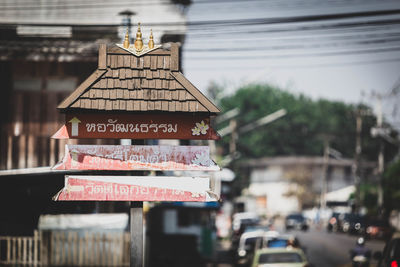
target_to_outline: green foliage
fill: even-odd
[[[241,112],[237,118],[238,128],[242,127],[282,108],[286,109],[287,115],[267,125],[262,126],[252,131],[240,135],[237,145],[243,159],[250,158],[258,158],[267,156],[290,155],[308,155],[321,156],[323,151],[322,135],[332,136],[331,147],[341,152],[343,157],[352,158],[354,154],[356,134],[356,117],[355,110],[360,109],[368,109],[368,107],[352,105],[339,102],[324,100],[315,101],[303,95],[297,95],[263,84],[254,84],[239,89],[232,95],[221,98],[218,104],[224,112],[239,106]],[[375,118],[370,116],[363,116],[362,140],[363,158],[369,160],[376,160],[379,143],[377,139],[370,136],[370,128],[376,124]],[[228,154],[229,135],[223,139],[220,143]],[[393,149],[386,149],[387,159],[392,158],[395,152]],[[223,125],[217,127],[223,128]]]

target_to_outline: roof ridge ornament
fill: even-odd
[[[129,43],[129,38],[128,29],[123,44],[115,44],[119,47],[135,55],[136,56],[141,56],[147,53],[160,47],[162,46],[160,45],[155,45],[154,43],[154,39],[152,29],[151,31],[149,39],[148,45],[144,45],[142,38],[142,34],[140,26],[140,22],[139,21],[136,35],[136,39],[133,45]]]
[[[134,43],[135,49],[139,52],[143,50],[143,46],[142,35],[140,27],[140,21],[138,24],[138,27],[136,35],[136,39]]]
[[[127,49],[128,49],[130,45],[129,38],[129,29],[128,27],[126,33],[125,38],[123,43],[123,47]]]
[[[153,49],[154,47],[154,41],[152,29],[150,29],[150,33],[151,31],[148,44],[149,49]]]

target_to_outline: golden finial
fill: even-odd
[[[134,44],[136,51],[140,51],[144,48],[143,47],[142,35],[140,27],[140,21],[138,24],[138,29],[136,35],[136,39],[134,43]]]
[[[123,44],[123,47],[126,49],[128,49],[130,45],[129,38],[129,29],[127,29],[125,37]]]
[[[151,32],[148,44],[149,49],[153,49],[154,47],[154,42],[152,30],[151,28]]]

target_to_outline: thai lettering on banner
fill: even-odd
[[[143,133],[147,133],[150,131],[157,133],[161,131],[164,133],[177,133],[178,129],[178,124],[159,124],[153,123],[149,124],[145,123],[138,124],[128,123],[127,124],[121,123],[116,123],[119,121],[116,119],[108,119],[107,124],[103,123],[86,123],[86,132],[97,132],[101,133],[108,132],[134,133],[138,132]]]

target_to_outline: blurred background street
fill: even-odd
[[[0,0],[0,266],[132,266],[131,254],[134,249],[143,256],[145,266],[219,266],[272,266],[330,267],[361,266],[400,267],[400,183],[399,131],[400,75],[400,2],[396,0],[246,0],[70,0],[22,0],[14,1]],[[151,176],[161,183],[132,184],[118,192],[122,195],[141,196],[131,201],[108,195],[117,186],[100,187],[99,175],[120,181]],[[104,194],[100,201],[89,200],[84,193],[75,201],[57,201],[86,187],[68,183],[68,175],[77,175],[89,182],[88,191]],[[129,146],[145,145],[149,151],[129,156],[120,151]],[[102,119],[105,123],[89,123],[76,117],[84,114]],[[169,153],[180,149],[179,155],[168,159],[160,154],[164,148]],[[204,182],[201,190],[192,184],[193,177]],[[87,138],[78,138],[78,130],[87,129]],[[106,116],[127,116],[126,123]],[[110,136],[93,138],[109,129]],[[117,147],[110,153],[99,146]],[[181,188],[180,181],[185,179],[190,186]],[[128,138],[120,138],[121,133],[133,134]],[[137,222],[141,231],[130,229]],[[202,153],[193,152],[194,146],[201,148]],[[194,158],[182,163],[187,154]],[[94,167],[87,167],[89,156]],[[83,152],[82,145],[92,145]],[[174,201],[164,201],[165,194]],[[167,117],[167,122],[154,122]],[[114,170],[109,166],[123,166]]]

